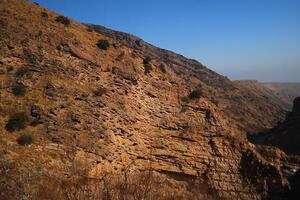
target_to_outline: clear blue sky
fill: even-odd
[[[84,22],[103,25],[113,29],[130,33],[140,37],[146,41],[162,48],[168,49],[198,60],[210,68],[232,79],[254,79],[262,81],[300,81],[300,0],[88,0],[82,1],[78,0],[34,0],[43,6],[63,14],[80,22]]]

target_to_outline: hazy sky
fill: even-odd
[[[300,81],[300,0],[173,0],[88,0],[82,1],[78,0],[34,0],[44,6],[78,21],[103,25],[110,28],[130,33],[140,37],[146,41],[160,47],[174,51],[187,57],[196,59],[212,69],[232,79],[254,79],[262,81]]]

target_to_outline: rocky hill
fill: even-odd
[[[99,26],[78,23],[33,3],[20,0],[0,0],[0,7],[0,163],[0,199],[225,199],[283,199],[297,190],[297,184],[293,185],[297,170],[300,162],[298,157],[289,157],[275,147],[255,146],[247,141],[244,136],[246,132],[253,133],[272,126],[284,115],[283,109],[262,94],[237,85],[225,77],[210,70],[197,61],[188,59],[180,55],[153,46],[136,37]]]

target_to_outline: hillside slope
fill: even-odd
[[[73,199],[97,199],[88,195],[97,194],[104,199],[121,199],[116,191],[130,191],[130,199],[136,199],[137,189],[128,189],[126,184],[120,184],[120,178],[123,174],[127,182],[128,167],[131,175],[148,169],[165,180],[157,186],[167,194],[149,198],[152,193],[143,193],[145,199],[207,199],[229,197],[233,199],[266,199],[285,195],[289,183],[288,179],[299,164],[298,158],[291,159],[278,149],[256,147],[245,140],[244,131],[252,132],[271,126],[283,114],[282,109],[260,94],[255,94],[244,88],[239,88],[228,79],[210,70],[198,62],[168,51],[157,48],[127,34],[112,31],[99,26],[81,24],[34,4],[19,0],[1,0],[0,5],[0,98],[0,199],[70,199],[69,194],[78,197]],[[142,176],[134,186],[149,186]],[[108,185],[115,181],[114,190],[107,190]],[[98,193],[100,185],[105,188]],[[111,174],[116,174],[116,179],[111,178]],[[195,183],[193,188],[191,182]]]
[[[191,60],[167,50],[155,47],[134,36],[118,31],[113,31],[102,26],[88,24],[89,28],[99,33],[112,38],[118,43],[133,49],[134,54],[138,54],[141,58],[146,55],[160,62],[159,66],[164,65],[187,83],[188,91],[192,91],[195,88],[201,88],[202,96],[210,101],[217,106],[220,111],[230,120],[230,125],[244,133],[246,132],[252,134],[273,126],[279,121],[283,120],[285,115],[284,106],[282,106],[282,101],[278,102],[274,101],[267,96],[264,91],[246,88],[242,85],[231,81],[227,78],[214,72],[195,60]]]

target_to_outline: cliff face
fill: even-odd
[[[292,112],[288,113],[285,120],[270,130],[264,133],[260,134],[256,137],[254,137],[254,142],[268,145],[272,145],[277,147],[281,149],[288,154],[296,155],[300,155],[300,149],[299,144],[300,140],[300,136],[299,132],[300,128],[300,97],[297,97],[293,102],[293,108]]]
[[[6,1],[1,0],[0,5],[0,78],[1,85],[0,118],[0,147],[1,173],[0,180],[1,198],[10,199],[41,199],[39,191],[46,186],[54,185],[55,190],[66,188],[66,182],[83,175],[89,180],[103,180],[103,174],[124,174],[124,169],[129,167],[134,171],[142,171],[149,167],[157,176],[165,179],[164,185],[172,189],[166,196],[180,192],[185,200],[189,195],[198,199],[229,197],[233,199],[264,199],[283,196],[289,183],[288,178],[297,167],[298,158],[291,159],[276,148],[258,148],[246,141],[242,131],[252,131],[271,126],[282,110],[259,94],[254,94],[249,90],[238,87],[228,79],[208,69],[198,62],[165,50],[154,47],[133,36],[109,30],[99,26],[81,24],[58,15],[37,5],[18,0]],[[80,191],[97,190],[96,186],[87,189],[85,180],[80,180],[75,188]],[[196,180],[197,189],[194,194],[189,183]],[[66,198],[71,193],[62,193],[60,199]],[[48,193],[42,192],[46,200],[53,192]],[[96,199],[86,195],[83,199]]]

